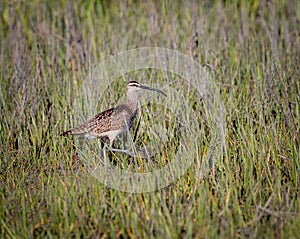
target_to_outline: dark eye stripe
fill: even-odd
[[[139,86],[141,85],[137,82],[135,81],[131,81],[127,84],[130,86],[140,87]]]

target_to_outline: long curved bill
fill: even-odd
[[[143,89],[154,91],[158,92],[162,94],[166,97],[168,96],[162,91],[158,89],[152,88],[144,85],[140,85],[140,88]]]

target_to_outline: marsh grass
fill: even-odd
[[[142,238],[146,237],[171,238],[185,237],[206,238],[262,237],[267,238],[297,238],[300,230],[299,198],[300,170],[299,123],[300,115],[299,106],[300,62],[299,1],[229,1],[211,1],[178,3],[174,1],[157,3],[149,1],[134,4],[130,1],[121,3],[91,1],[87,2],[59,1],[35,1],[3,1],[0,5],[0,47],[0,159],[0,234],[2,238],[53,237],[57,238],[116,237]],[[180,78],[167,73],[145,70],[128,74],[134,79],[152,83],[175,82],[172,86],[185,94],[199,123],[199,137],[195,147],[190,148],[195,151],[194,165],[174,183],[163,189],[150,193],[132,194],[110,189],[93,177],[78,150],[79,141],[58,136],[65,130],[82,122],[95,113],[115,105],[122,96],[127,76],[113,83],[95,104],[89,104],[88,93],[84,88],[90,70],[111,55],[125,50],[145,46],[157,46],[175,49],[190,55],[213,74],[225,107],[226,119],[226,152],[222,158],[218,158],[214,169],[203,177],[197,177],[197,166],[209,151],[210,131],[204,104],[193,92],[188,92]],[[121,167],[137,167],[133,170],[144,170],[162,166],[173,158],[178,146],[178,126],[173,115],[159,105],[146,105],[140,114],[143,123],[138,126],[136,120],[132,133],[138,127],[136,142],[140,145],[155,142],[150,125],[156,122],[163,123],[174,140],[163,146],[161,152],[152,163],[134,165],[128,156],[120,154],[109,154],[113,162]],[[197,31],[198,44],[194,45]]]

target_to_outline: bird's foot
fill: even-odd
[[[135,155],[132,151],[128,150],[117,149],[115,148],[110,147],[108,148],[110,151],[117,152],[121,152],[126,154],[132,157],[135,157]]]

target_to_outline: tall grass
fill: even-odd
[[[63,238],[70,237],[82,238],[109,237],[182,237],[191,238],[218,237],[231,238],[235,237],[296,238],[300,230],[299,197],[300,174],[299,147],[300,28],[300,1],[241,1],[146,2],[52,1],[32,1],[0,2],[0,51],[0,189],[0,234],[2,238],[51,237]],[[151,193],[139,194],[130,194],[108,188],[90,175],[80,155],[74,146],[75,141],[59,137],[61,132],[84,121],[88,111],[79,116],[76,110],[78,99],[84,100],[83,84],[92,68],[111,55],[125,50],[145,46],[159,46],[178,50],[189,55],[214,74],[226,110],[226,156],[218,160],[215,168],[204,178],[196,180],[196,162],[205,156],[208,145],[209,129],[203,129],[197,143],[198,155],[193,166],[173,184]],[[118,84],[113,84],[97,105],[97,112],[114,105],[126,82],[123,77]],[[175,77],[177,90],[184,92],[195,107],[195,114],[200,123],[205,125],[203,106],[193,94],[188,96],[186,87]],[[171,159],[176,150],[176,141],[169,148],[165,148],[158,159],[158,166]],[[120,165],[130,164],[126,156],[111,154],[111,159]],[[143,77],[157,77],[162,82],[164,76],[158,72],[144,70]],[[138,140],[142,142],[150,140],[146,130],[140,127]],[[154,107],[147,113],[141,113],[144,120],[152,123],[150,114],[161,110]],[[169,131],[176,131],[176,127],[171,125]],[[198,45],[193,45],[197,35]],[[83,102],[82,110],[88,110]]]

